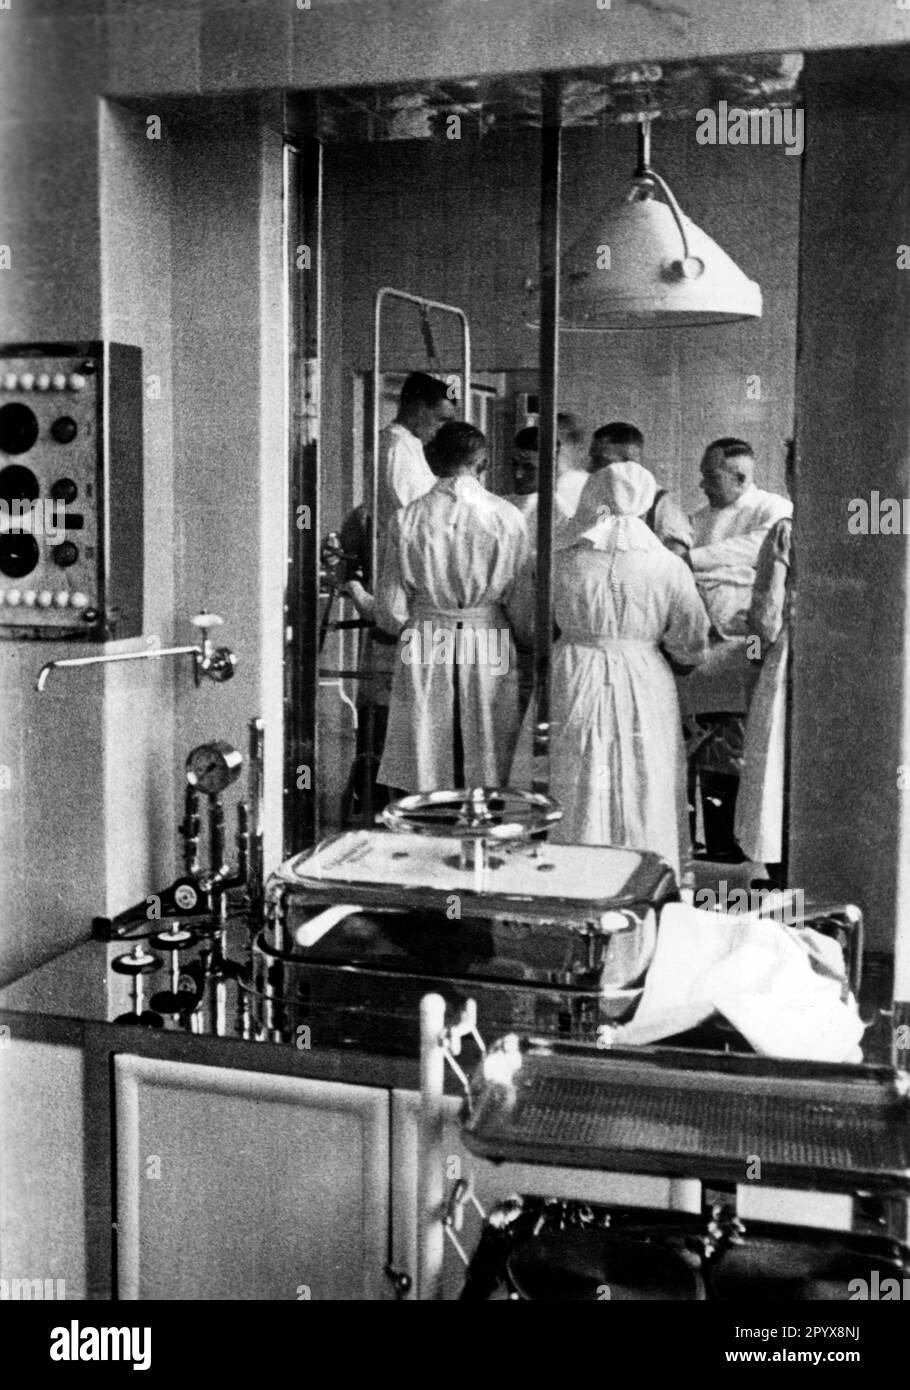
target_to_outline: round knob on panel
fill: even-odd
[[[67,567],[76,563],[79,558],[79,549],[73,542],[66,540],[53,547],[51,552],[55,564],[61,567]]]
[[[34,607],[37,601],[37,591],[29,589],[23,592],[22,601],[25,606]]]
[[[52,499],[68,504],[74,502],[78,494],[78,487],[74,480],[68,477],[64,477],[56,480],[52,485],[50,491]],[[55,428],[52,427],[52,434]],[[55,425],[61,422],[57,421]]]
[[[86,377],[82,374],[77,372],[73,372],[68,375],[67,384],[70,390],[75,391],[80,391],[84,389],[86,385]]]
[[[38,606],[44,608],[48,608],[52,606],[54,601],[54,594],[49,590],[44,590],[39,592],[37,599]]]
[[[9,391],[13,391],[17,389],[18,383],[18,378],[16,373],[8,372],[4,374],[2,381],[3,389]]]
[[[89,603],[89,596],[79,591],[71,593],[69,601],[71,606],[75,608],[80,609],[87,607]]]
[[[58,443],[65,444],[70,442],[77,436],[78,428],[76,421],[69,416],[64,415],[56,419],[51,426],[51,435]],[[52,492],[52,496],[58,495]]]
[[[62,391],[66,389],[67,380],[65,372],[57,372],[53,374],[52,381],[52,388],[56,391]]]
[[[14,588],[7,591],[6,601],[9,606],[18,606],[20,603],[22,595],[19,589]]]
[[[51,378],[48,373],[44,372],[37,375],[35,381],[35,388],[40,391],[46,391],[50,389],[51,385]]]
[[[19,387],[24,391],[29,391],[33,389],[35,382],[35,377],[33,373],[29,372],[23,372],[19,379]]]
[[[54,596],[54,602],[57,607],[63,608],[67,606],[71,597],[67,591],[58,591]]]

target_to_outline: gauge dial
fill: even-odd
[[[223,741],[216,741],[199,746],[191,751],[186,761],[186,776],[188,784],[210,796],[221,793],[236,780],[240,773],[243,763],[243,756],[229,744]]]

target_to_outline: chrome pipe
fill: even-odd
[[[264,760],[264,725],[261,718],[254,718],[249,721],[249,773],[248,777],[249,835],[247,886],[251,917],[257,928],[262,926],[262,912],[264,896],[263,807]]]
[[[163,648],[134,652],[87,657],[61,659],[48,662],[40,669],[36,684],[37,693],[43,693],[49,674],[53,670],[132,661],[156,659],[169,656],[193,655],[197,663],[205,657],[201,647],[194,645],[181,647]]]

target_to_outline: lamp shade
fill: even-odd
[[[762,312],[762,292],[715,242],[680,212],[686,244],[670,206],[647,195],[638,195],[611,210],[588,230],[563,259],[560,329],[564,331],[593,332],[615,329],[692,326],[759,318]]]

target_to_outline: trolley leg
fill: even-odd
[[[442,1279],[445,1238],[443,1221],[445,1189],[444,1100],[445,1061],[442,1038],[445,1022],[445,1001],[439,994],[429,994],[422,999],[420,1009],[421,1052],[420,1069],[421,1102],[418,1135],[418,1265],[417,1298],[421,1301],[442,1299]]]

